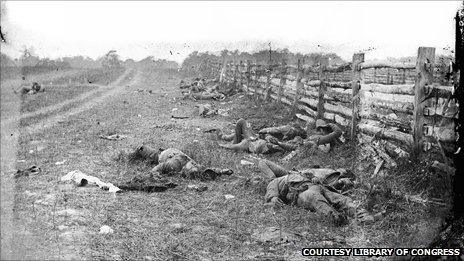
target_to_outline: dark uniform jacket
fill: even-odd
[[[344,169],[309,169],[301,171],[293,171],[291,174],[274,179],[268,185],[265,197],[265,201],[268,202],[274,197],[278,197],[287,204],[295,203],[299,193],[300,193],[315,183],[319,183],[331,190],[338,192],[333,186],[340,179],[349,177],[351,173],[350,173]]]

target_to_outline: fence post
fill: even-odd
[[[221,70],[219,79],[220,83],[223,83],[226,78],[227,62],[224,61],[223,65]]]
[[[294,99],[292,106],[292,115],[294,115],[296,111],[298,102],[300,98],[300,94],[302,74],[301,67],[301,61],[302,60],[298,59],[297,68],[296,87],[296,89]]]
[[[231,69],[232,66],[231,65],[232,62],[230,60],[227,64],[226,75],[225,80],[226,78],[226,82],[229,84],[230,83]]]
[[[252,81],[253,88],[254,92],[253,97],[256,101],[259,99],[258,87],[257,86],[259,82],[258,83],[259,77],[259,68],[258,64],[254,64],[253,67],[255,67],[253,74]]]
[[[325,77],[325,72],[326,68],[328,65],[328,58],[326,57],[321,59],[320,63],[319,72],[318,71],[320,83],[318,89],[318,97],[317,112],[316,119],[322,119],[324,115],[324,105],[325,101],[324,98],[325,88],[326,90],[324,75]]]
[[[350,137],[352,141],[356,140],[357,136],[357,131],[358,121],[360,106],[360,99],[359,95],[361,76],[361,71],[360,64],[364,62],[364,58],[365,54],[363,53],[357,53],[353,55],[352,62],[352,68],[353,76],[351,85],[352,89],[352,115],[350,133]]]
[[[278,94],[278,97],[277,99],[281,104],[282,100],[283,90],[286,83],[287,68],[286,65],[285,61],[283,59],[282,63],[282,67],[280,79]]]
[[[266,72],[266,91],[264,97],[264,101],[268,101],[269,100],[272,87],[271,84],[271,78],[272,66],[273,65],[269,64],[267,69]]]
[[[217,63],[215,62],[214,61],[211,65],[211,74],[213,78],[215,78],[217,74]]]
[[[251,79],[251,61],[249,60],[247,60],[246,65],[246,92],[249,94]]]
[[[238,67],[238,84],[240,89],[243,89],[242,80],[242,72],[243,62],[241,59]]]
[[[222,70],[224,66],[224,60],[222,63],[218,61],[217,68],[217,73],[221,74],[222,72]]]
[[[419,47],[416,65],[415,94],[414,100],[413,127],[413,149],[415,156],[418,156],[422,149],[422,143],[423,129],[424,119],[423,115],[424,105],[424,99],[426,96],[425,90],[425,86],[432,84],[433,80],[433,69],[435,57],[435,48],[427,47]]]
[[[237,67],[238,67],[236,63],[234,62],[232,62],[232,66],[234,71],[233,80],[235,87],[237,83]]]

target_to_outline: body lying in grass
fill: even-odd
[[[42,88],[40,84],[36,82],[33,82],[31,88],[27,87],[23,87],[21,90],[21,94],[23,95],[28,94],[35,94],[39,92],[44,92],[44,88]]]
[[[212,180],[221,175],[229,175],[233,174],[233,171],[229,169],[207,168],[197,163],[191,158],[181,151],[174,148],[156,150],[147,146],[142,146],[129,155],[129,161],[143,160],[152,165],[156,165],[151,171],[149,175],[140,175],[136,176],[129,181],[122,184],[118,184],[117,187],[124,191],[131,191],[162,192],[170,188],[174,188],[178,185],[168,178],[174,175],[180,175],[185,178],[205,180]]]
[[[344,169],[332,169],[312,168],[299,171],[295,170],[288,170],[268,160],[260,159],[258,162],[258,166],[262,172],[273,180],[268,184],[265,197],[265,201],[275,206],[285,204],[296,205],[331,218],[337,223],[345,223],[348,217],[357,217],[360,222],[370,222],[374,221],[374,217],[366,212],[366,210],[357,208],[350,197],[342,194],[353,186],[354,175],[351,172]]]
[[[225,97],[225,95],[217,91],[218,86],[216,85],[208,86],[206,85],[206,81],[203,79],[196,78],[192,84],[188,85],[181,86],[181,89],[187,89],[189,90],[182,91],[183,97],[183,99],[204,100],[208,100],[215,99],[217,100],[226,98]]]
[[[212,167],[208,168],[197,163],[190,157],[178,149],[172,148],[155,150],[147,146],[142,146],[133,153],[132,158],[137,159],[148,160],[150,164],[156,165],[151,171],[153,175],[162,175],[167,176],[179,174],[183,177],[207,180],[215,179],[217,177],[221,175],[230,175],[234,172],[229,169],[221,169]]]
[[[317,134],[313,135],[306,139],[306,131],[300,126],[296,124],[260,129],[258,137],[252,133],[251,127],[250,123],[243,119],[241,119],[237,122],[234,134],[226,135],[219,133],[219,138],[226,141],[232,141],[232,144],[220,144],[221,147],[237,151],[244,151],[259,154],[273,153],[280,151],[292,151],[302,146],[317,147],[324,151],[328,152],[335,144],[337,139],[341,136],[342,132],[340,128],[335,124],[328,124],[321,120],[316,120],[316,128]]]
[[[197,93],[193,92],[184,92],[183,95],[183,99],[202,100],[218,100],[223,99],[226,97],[222,94],[217,92],[212,92],[204,91],[206,92],[201,92]]]

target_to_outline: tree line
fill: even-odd
[[[316,65],[323,59],[329,58],[329,66],[335,66],[347,63],[341,57],[334,53],[326,53],[314,52],[303,54],[305,53],[294,53],[285,48],[286,49],[266,50],[262,50],[250,53],[248,52],[241,52],[237,50],[232,51],[226,50],[222,50],[218,55],[210,52],[201,52],[195,51],[189,54],[182,64],[182,70],[193,70],[197,69],[209,61],[217,61],[221,62],[228,61],[236,62],[243,61],[250,61],[257,64],[278,64],[276,63],[296,64],[300,59],[300,63],[311,66]]]
[[[37,55],[35,53],[33,48],[25,48],[19,58],[14,59],[3,53],[2,52],[0,60],[2,68],[12,68],[19,67],[24,71],[31,70],[35,71],[74,68],[100,68],[115,69],[123,67],[145,67],[162,68],[177,69],[178,65],[176,62],[163,59],[157,59],[152,56],[147,57],[139,61],[135,61],[132,59],[127,59],[123,61],[118,54],[116,50],[111,50],[106,53],[95,60],[89,57],[83,56],[62,57],[57,59],[41,58]]]

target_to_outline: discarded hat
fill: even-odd
[[[318,119],[317,121],[316,119],[316,128],[324,127],[328,127],[328,124],[323,120],[322,119]]]

